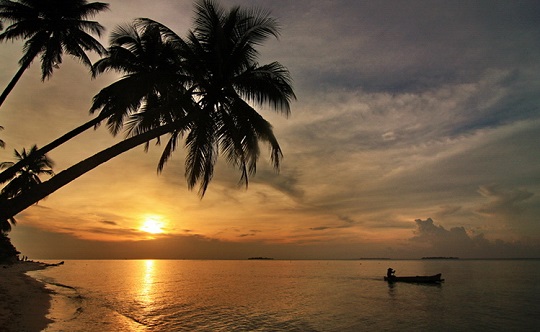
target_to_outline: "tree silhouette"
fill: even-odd
[[[0,36],[0,41],[25,39],[23,57],[19,60],[20,68],[0,96],[0,107],[24,72],[39,54],[41,59],[42,81],[50,77],[54,69],[61,65],[63,53],[70,54],[87,66],[91,68],[91,62],[85,52],[93,51],[101,55],[105,53],[105,49],[91,34],[100,35],[105,28],[98,23],[87,19],[108,8],[108,4],[97,2],[89,3],[85,0],[0,0],[0,18],[12,23],[5,30]]]
[[[53,161],[46,156],[35,157],[37,147],[34,145],[28,152],[23,148],[21,152],[14,150],[16,159],[21,160],[32,160],[16,174],[7,185],[4,186],[0,192],[0,202],[5,202],[11,199],[31,190],[32,188],[41,183],[40,175],[45,174],[50,176],[54,175],[52,168],[54,164]],[[1,220],[0,230],[7,233],[10,229],[10,223],[15,224],[15,220],[12,215],[8,220]],[[0,169],[12,166],[14,162],[2,162],[0,165]]]
[[[91,111],[101,110],[95,118],[67,133],[36,151],[36,157],[47,153],[88,129],[97,127],[104,120],[109,118],[108,122],[112,132],[116,135],[120,129],[124,120],[128,114],[136,111],[140,105],[148,100],[147,95],[152,94],[159,87],[172,83],[167,81],[167,77],[171,77],[177,70],[169,63],[171,59],[178,57],[157,28],[150,29],[142,24],[135,24],[117,28],[112,34],[110,40],[111,46],[108,51],[106,57],[95,64],[96,69],[100,74],[112,68],[129,68],[129,75],[110,85],[95,96]],[[0,183],[4,182],[11,178],[31,160],[23,159],[0,173]],[[129,44],[124,48],[122,44]]]
[[[163,58],[168,66],[174,69],[161,85],[150,85],[153,90],[140,93],[128,103],[113,92],[112,85],[102,90],[95,99],[93,107],[106,112],[109,107],[120,105],[126,112],[113,112],[119,116],[108,122],[112,133],[127,124],[130,137],[76,164],[27,192],[0,203],[0,219],[7,219],[94,168],[124,152],[165,135],[170,136],[158,165],[160,171],[184,136],[188,153],[186,160],[186,175],[189,189],[199,184],[199,195],[203,196],[212,178],[215,163],[219,154],[225,155],[227,161],[241,171],[241,180],[247,185],[249,176],[255,173],[257,160],[260,154],[259,141],[269,143],[272,163],[278,170],[282,153],[271,126],[252,106],[266,104],[287,116],[290,111],[290,102],[295,98],[288,70],[277,62],[261,66],[257,63],[258,53],[255,48],[269,37],[278,35],[277,23],[268,13],[258,10],[244,10],[236,7],[228,11],[223,10],[212,0],[197,2],[194,28],[184,40],[163,25],[148,19],[142,19],[137,22],[151,31],[159,31],[162,39],[173,46],[174,52]],[[117,46],[125,49],[111,49],[108,57],[96,65],[96,74],[110,69],[125,73],[124,80],[140,72],[134,62],[126,61],[126,65],[118,66],[112,58],[117,55],[129,57],[134,49],[119,41]],[[128,38],[133,37],[133,29],[124,29]]]
[[[12,244],[9,238],[6,233],[1,230],[0,231],[0,263],[12,263],[16,261],[17,257],[20,253]]]

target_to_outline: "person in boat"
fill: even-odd
[[[387,278],[391,278],[395,277],[395,270],[391,269],[393,268],[388,268],[387,273]]]

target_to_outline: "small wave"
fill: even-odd
[[[125,314],[116,310],[114,310],[116,313],[122,316],[127,318],[136,323],[143,326],[146,326],[146,324],[142,321],[131,315],[127,314]]]
[[[59,283],[53,282],[47,282],[47,284],[56,286],[69,289],[77,291],[78,290],[74,287],[67,285]]]
[[[53,292],[52,296],[51,307],[49,313],[49,318],[56,322],[66,322],[75,320],[84,312],[85,302],[85,297],[81,294],[79,292],[77,288],[67,285],[55,282],[48,281],[46,284],[48,288]]]

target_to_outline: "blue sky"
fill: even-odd
[[[76,257],[106,257],[108,252],[119,252],[110,257],[126,257],[133,247],[146,248],[133,257],[214,258],[239,258],[262,255],[289,258],[420,257],[434,255],[469,257],[540,257],[540,54],[540,3],[533,1],[220,1],[226,9],[235,4],[267,8],[282,26],[279,40],[270,40],[261,47],[261,63],[279,61],[290,69],[298,98],[288,119],[261,108],[262,115],[272,123],[285,155],[280,173],[275,175],[267,161],[270,157],[262,154],[257,173],[247,191],[237,185],[240,175],[222,161],[203,201],[187,189],[183,174],[183,152],[179,151],[160,176],[155,173],[161,147],[152,147],[148,154],[139,148],[115,159],[79,179],[18,216],[19,224],[10,235],[19,249],[33,256],[61,258],[69,252],[79,252]],[[36,62],[0,109],[1,136],[8,146],[1,154],[2,160],[10,160],[13,148],[42,145],[89,119],[88,112],[92,96],[116,78],[112,75],[91,80],[85,68],[67,58],[51,80],[41,84]],[[137,17],[151,17],[183,35],[191,25],[192,1],[116,1],[110,1],[111,11],[95,18],[110,30]],[[101,126],[49,155],[56,161],[58,171],[118,141]],[[1,45],[0,84],[5,85],[14,73],[22,45],[9,43]],[[138,227],[149,215],[160,219],[166,233],[149,236]]]

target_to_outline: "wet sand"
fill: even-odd
[[[50,307],[51,298],[50,293],[42,283],[26,275],[25,272],[47,268],[47,264],[35,262],[19,262],[12,265],[8,265],[0,264],[0,330],[7,332],[26,332],[41,331],[46,328],[48,324],[52,322],[46,316]]]

